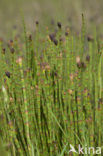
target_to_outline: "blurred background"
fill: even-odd
[[[25,22],[27,26],[27,27],[30,31],[34,29],[34,24],[37,19],[42,26],[46,26],[50,25],[50,23],[54,24],[55,23],[58,21],[61,21],[65,26],[68,25],[72,29],[78,32],[80,31],[81,25],[81,14],[84,13],[86,21],[88,32],[91,31],[93,26],[95,25],[97,28],[98,32],[101,32],[102,34],[103,18],[103,0],[0,0],[0,37],[10,34],[11,31],[12,33],[12,28],[15,28],[16,25],[18,30],[22,28],[22,20],[20,12],[20,10],[22,10],[25,18]]]

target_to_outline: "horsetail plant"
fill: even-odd
[[[24,27],[25,41],[23,41],[22,36],[17,39],[13,36],[13,40],[10,39],[7,46],[4,42],[0,42],[0,110],[0,138],[9,145],[4,147],[6,148],[9,154],[7,155],[19,156],[56,156],[77,155],[77,153],[70,152],[70,144],[78,153],[78,145],[82,146],[85,150],[81,154],[93,156],[92,149],[88,155],[88,147],[100,147],[103,143],[103,118],[102,114],[103,110],[103,90],[102,83],[103,85],[102,58],[103,44],[101,40],[97,41],[96,32],[95,32],[93,37],[88,37],[86,33],[85,22],[84,16],[82,16],[82,31],[80,35],[73,34],[70,29],[65,32],[63,24],[59,22],[57,23],[58,29],[54,31],[48,28],[43,35],[40,31],[40,24],[36,21],[36,29],[34,34],[27,36],[24,20],[23,23]]]
[[[30,137],[29,127],[29,123],[28,110],[28,105],[26,93],[25,81],[24,78],[22,66],[23,64],[22,59],[20,56],[16,61],[20,67],[21,79],[21,83],[23,92],[23,96],[24,104],[21,109],[23,110],[21,110],[22,112],[24,122],[25,130],[27,140],[27,144],[28,152],[30,156],[32,155],[32,145]]]

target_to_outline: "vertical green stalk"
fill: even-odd
[[[27,145],[29,152],[30,156],[31,156],[31,152],[32,146],[31,147],[32,144],[30,139],[29,124],[29,120],[28,109],[28,105],[26,93],[25,82],[22,68],[22,58],[19,58],[18,61],[19,66],[20,66],[21,80],[23,91],[24,105],[24,109],[23,113],[24,121],[25,129],[27,140],[28,145]]]

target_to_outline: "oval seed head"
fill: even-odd
[[[51,33],[50,35],[49,33],[49,37],[52,42],[56,36],[56,34],[55,33]]]
[[[32,35],[30,33],[29,37],[29,41],[32,41]]]
[[[57,23],[58,28],[60,28],[60,30],[62,26],[60,22]]]
[[[59,41],[61,42],[65,42],[65,40],[66,42],[65,37],[60,37]]]
[[[39,25],[39,21],[34,22],[37,24],[35,25]]]
[[[58,41],[54,38],[53,43],[57,46],[58,45]]]
[[[14,48],[11,48],[10,50],[13,55],[15,51]]]
[[[13,45],[14,44],[13,40],[9,40],[7,44],[10,49]]]
[[[86,61],[89,62],[90,60],[90,55],[87,55],[86,57]]]
[[[69,34],[70,33],[66,31],[65,34],[65,36],[68,36]]]
[[[4,54],[5,54],[6,49],[4,47],[2,50],[3,55]]]
[[[13,43],[13,40],[11,38],[10,43]]]
[[[8,78],[10,78],[10,72],[6,71],[5,73]]]

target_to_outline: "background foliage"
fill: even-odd
[[[36,19],[37,19],[44,25],[46,25],[51,22],[51,19],[58,20],[65,23],[65,24],[73,27],[71,28],[75,28],[76,31],[79,31],[81,26],[81,14],[84,13],[87,23],[88,29],[89,30],[87,31],[92,30],[92,24],[94,24],[95,23],[97,27],[99,32],[102,32],[103,20],[102,15],[103,17],[103,1],[101,0],[85,0],[87,1],[81,0],[0,0],[0,34],[2,37],[5,33],[7,36],[7,32],[10,36],[10,34],[9,30],[15,25],[17,25],[19,28],[20,29],[21,22],[21,18],[20,11],[22,9],[24,13],[25,17],[25,20],[27,25],[30,29],[34,30],[34,26],[33,24]]]

